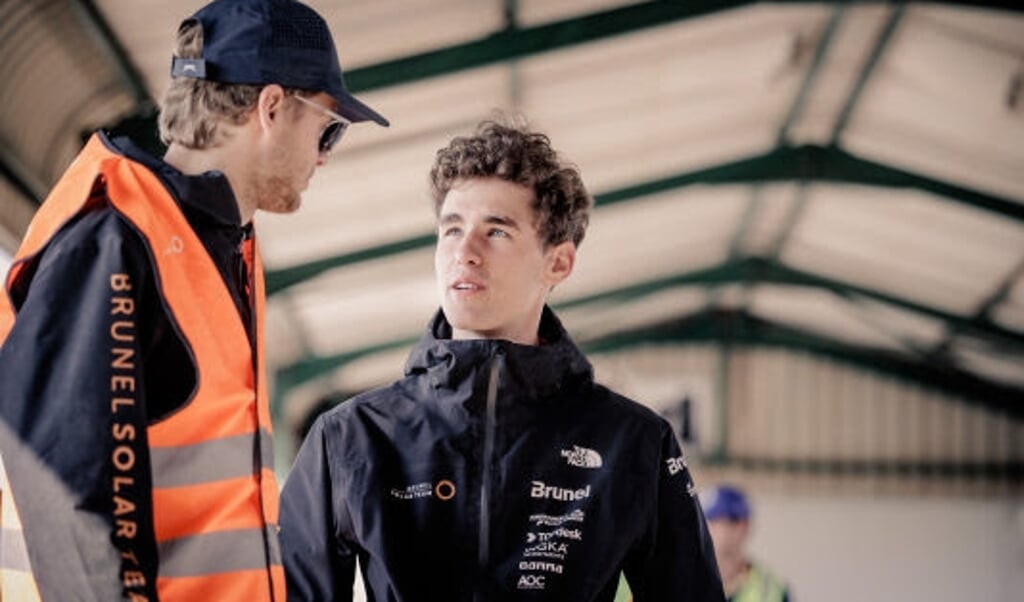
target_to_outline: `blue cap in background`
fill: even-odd
[[[721,485],[702,492],[700,499],[706,519],[710,521],[723,518],[736,521],[749,519],[751,512],[750,506],[743,492],[738,488],[728,485]]]

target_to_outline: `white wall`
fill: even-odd
[[[791,581],[797,602],[851,602],[886,601],[915,602],[996,602],[1021,600],[1024,590],[1024,499],[979,499],[879,497],[801,497],[750,494],[755,513],[751,547],[753,555]]]

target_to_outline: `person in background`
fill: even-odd
[[[612,602],[624,571],[637,601],[722,602],[724,598],[705,522],[683,454],[669,424],[649,409],[595,383],[591,366],[546,303],[550,291],[571,275],[593,204],[577,169],[559,157],[547,137],[520,124],[485,121],[470,136],[456,137],[437,153],[431,176],[437,231],[435,274],[441,306],[407,361],[404,379],[352,398],[318,417],[301,447],[282,492],[281,540],[290,600],[352,600],[355,565],[360,566],[369,600],[399,600]]]
[[[298,209],[302,192],[350,123],[387,120],[346,92],[332,36],[320,14],[295,0],[217,0],[181,23],[159,127],[168,152],[160,160],[126,139],[95,133],[41,205],[11,266],[0,301],[0,427],[2,538],[0,549],[0,598],[13,601],[128,600],[205,600],[258,602],[285,599],[285,586],[277,533],[279,494],[274,475],[270,419],[263,370],[263,275],[252,222],[257,210],[288,214]]]
[[[725,591],[730,602],[792,602],[789,589],[783,580],[749,558],[746,547],[751,527],[751,507],[744,492],[735,486],[723,484],[709,489],[701,494],[701,498],[708,524],[714,544],[716,556]]]

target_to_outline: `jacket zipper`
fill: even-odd
[[[247,328],[251,351],[253,375],[253,391],[255,396],[257,423],[255,434],[255,458],[257,458],[257,480],[262,491],[263,467],[261,462],[264,455],[262,449],[262,436],[259,421],[259,387],[261,387],[259,365],[259,338],[258,301],[256,297],[256,248],[253,234],[250,230],[244,236],[240,247],[241,255],[240,267],[243,276],[242,291],[246,298],[246,304],[248,311],[248,321]],[[269,568],[271,564],[271,557],[270,542],[265,538],[269,537],[264,527],[265,552]],[[274,599],[274,586],[272,574],[268,570],[268,584],[272,599]],[[261,517],[265,516],[265,512],[263,496],[259,495]]]
[[[496,420],[496,402],[499,379],[501,353],[499,352],[493,356],[490,364],[485,415],[484,450],[482,462],[482,469],[479,522],[480,526],[479,539],[478,564],[482,575],[486,575],[489,561],[490,531],[489,493],[491,486],[491,460],[494,453]],[[479,600],[479,591],[475,597]]]

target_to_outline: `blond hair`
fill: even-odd
[[[176,143],[191,149],[204,149],[216,146],[224,141],[226,134],[222,124],[238,125],[244,122],[247,114],[254,108],[263,85],[231,84],[193,78],[179,77],[172,79],[164,98],[163,106],[159,118],[159,131],[162,142],[167,145]],[[199,21],[189,21],[178,31],[176,56],[183,58],[200,58],[203,47],[203,30]]]

